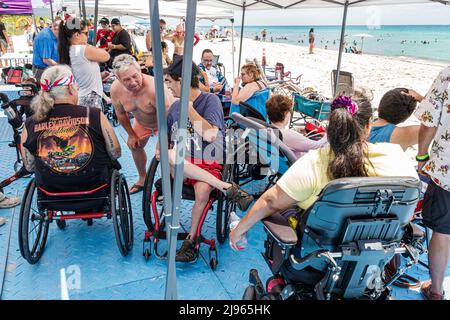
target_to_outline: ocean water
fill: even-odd
[[[366,26],[346,26],[346,37],[347,47],[355,45],[359,49],[362,47],[364,53],[377,54],[391,56],[405,56],[450,62],[450,25],[437,25],[429,26],[406,25],[404,26],[382,26],[378,28],[370,28]],[[304,46],[308,46],[308,35],[310,28],[314,28],[315,34],[315,44],[317,48],[334,50],[338,50],[341,31],[341,26],[245,26],[244,33],[244,37],[255,39],[256,36],[261,36],[261,31],[265,28],[267,31],[267,41],[273,40],[274,42],[278,42]],[[361,37],[354,37],[359,34],[368,34],[374,36],[365,38],[362,43]],[[237,26],[235,31],[240,34],[240,26]]]

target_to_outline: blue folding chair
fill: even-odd
[[[243,115],[244,116],[250,116],[264,120],[268,122],[266,107],[266,103],[269,98],[270,94],[270,90],[267,88],[256,92],[246,101],[239,104],[240,105],[231,104],[230,111],[230,116],[235,112]],[[251,108],[252,113],[257,112],[257,115],[253,114],[249,114]],[[252,108],[246,107],[246,104],[251,106]]]
[[[300,113],[300,117],[296,119],[292,118],[292,124],[302,119],[305,123],[308,119],[312,118],[316,120],[321,121],[327,120],[330,109],[331,104],[329,101],[319,100],[311,100],[296,92],[293,94],[294,106],[293,111]]]

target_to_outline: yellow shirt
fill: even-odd
[[[298,206],[305,210],[311,206],[318,198],[319,194],[322,190],[330,181],[327,172],[328,164],[330,161],[330,145],[321,149],[315,150],[309,152],[293,164],[289,169],[280,179],[277,184],[287,195],[296,201]],[[369,159],[372,165],[368,171],[369,176],[410,176],[418,179],[417,173],[411,161],[399,145],[387,143],[382,143],[372,144],[368,143],[369,151]]]

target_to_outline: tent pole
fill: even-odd
[[[98,16],[98,4],[99,0],[95,0],[94,17],[94,36],[92,45],[95,46],[96,46],[97,38],[97,34]]]
[[[246,5],[246,1],[243,1],[243,5],[242,7],[243,9],[241,27],[240,44],[239,56],[238,65],[238,74],[240,69],[241,64],[242,52],[243,38],[245,19]],[[234,82],[234,79],[233,80]]]
[[[177,151],[176,155],[174,180],[173,187],[173,196],[172,219],[170,219],[168,224],[169,232],[168,270],[167,275],[165,297],[166,300],[172,300],[177,299],[176,274],[176,270],[175,257],[176,253],[177,237],[180,226],[179,221],[180,205],[182,194],[184,170],[184,162],[186,150],[187,132],[188,108],[192,71],[194,34],[195,30],[196,18],[197,0],[191,0],[187,2],[187,9],[185,27],[186,34],[184,43],[181,92],[180,107],[180,113],[178,127],[178,131],[176,139],[176,147]]]
[[[231,19],[232,25],[232,74],[233,76],[232,81],[234,81],[235,77],[235,41],[234,34],[235,30],[234,25],[234,19],[235,18]]]
[[[83,15],[83,19],[86,23],[87,21],[86,8],[85,4],[85,0],[82,0],[82,5]]]
[[[81,21],[82,15],[82,9],[81,0],[78,0],[79,4],[79,18]]]
[[[54,18],[55,20],[53,9],[53,0],[50,0],[50,5],[51,17],[52,23],[53,25],[55,21]]]
[[[344,7],[343,19],[341,31],[340,43],[338,60],[336,77],[335,86],[333,94],[333,97],[338,94],[338,89],[340,76],[342,57],[344,47],[345,37],[345,32],[347,19],[347,15],[349,4],[349,0],[346,0]]]

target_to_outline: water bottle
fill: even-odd
[[[230,85],[226,85],[225,92],[225,100],[227,101],[231,100],[231,90],[229,86]]]
[[[240,220],[239,216],[233,211],[230,213],[229,220],[229,227],[230,231],[234,229],[239,224]],[[236,243],[238,250],[243,250],[247,246],[247,242],[246,235],[245,233],[242,238]],[[231,247],[231,243],[230,241],[230,245]]]

